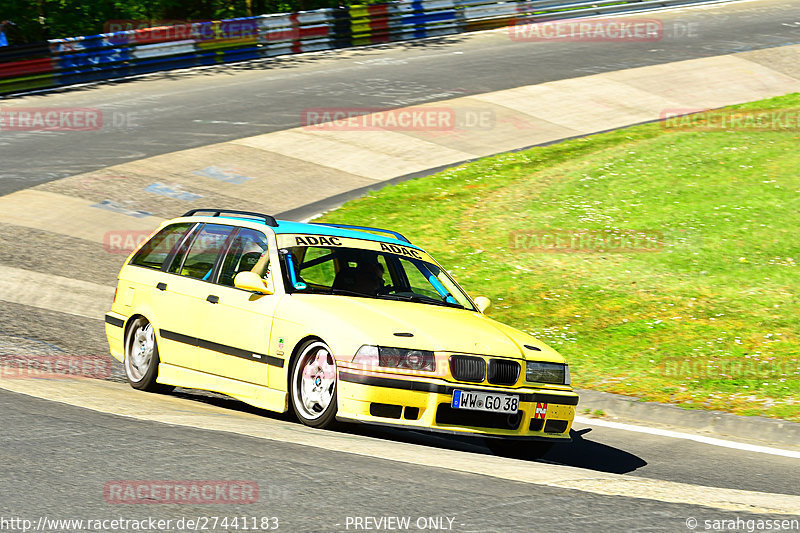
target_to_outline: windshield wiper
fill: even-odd
[[[387,294],[377,296],[383,299],[389,299],[403,301],[408,301],[418,303],[424,303],[457,308],[464,309],[463,305],[440,300],[424,295],[406,295]]]
[[[332,294],[364,297],[370,297],[370,295],[354,291],[344,289],[334,288],[326,288],[322,289],[318,288],[313,288],[309,290],[300,291],[300,292],[314,294],[323,294],[334,295]]]

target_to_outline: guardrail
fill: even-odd
[[[0,94],[8,94],[77,84],[168,70],[249,60],[291,54],[370,44],[400,41],[573,17],[627,13],[660,7],[705,3],[718,0],[599,0],[566,2],[562,0],[519,0],[507,2],[492,0],[401,0],[390,3],[323,9],[312,11],[203,22],[52,40],[47,42],[0,48]]]

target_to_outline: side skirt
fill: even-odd
[[[168,364],[161,362],[159,366],[159,370],[157,382],[162,384],[210,391],[227,395],[256,407],[282,413],[288,411],[288,393],[266,387],[227,378]]]

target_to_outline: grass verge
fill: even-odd
[[[324,217],[325,221],[386,227],[400,231],[434,255],[472,295],[486,295],[494,301],[490,316],[537,336],[561,352],[569,360],[575,386],[635,396],[644,400],[677,403],[687,408],[718,409],[746,415],[761,415],[800,421],[800,374],[799,370],[800,284],[796,262],[800,262],[800,154],[797,131],[702,131],[668,130],[660,124],[648,124],[492,157],[390,187],[351,202]],[[796,94],[729,108],[734,109],[800,109],[800,95]]]

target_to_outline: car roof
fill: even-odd
[[[268,227],[276,234],[300,234],[317,235],[359,239],[398,245],[414,248],[423,251],[420,247],[400,238],[401,234],[388,230],[366,227],[362,229],[353,229],[353,227],[342,227],[318,223],[309,223],[272,219],[278,225],[274,225],[252,218],[221,213],[212,217],[205,215],[191,215],[187,218],[201,218],[205,221],[210,218],[218,222],[222,219],[235,220],[249,223],[249,225],[259,226],[263,225]],[[397,237],[390,235],[390,233],[395,233]],[[373,231],[386,233],[373,233]]]
[[[306,234],[354,238],[402,245],[420,249],[420,248],[404,240],[399,239],[390,235],[373,233],[366,230],[359,230],[348,228],[337,227],[320,224],[296,222],[291,221],[277,220],[278,226],[271,229],[277,234]]]

